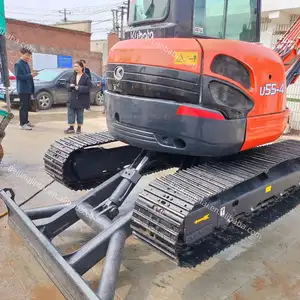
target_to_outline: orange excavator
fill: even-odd
[[[10,223],[24,238],[29,248],[67,300],[113,300],[125,241],[131,234],[182,267],[194,267],[247,236],[256,237],[255,233],[292,209],[300,203],[300,142],[291,140],[276,142],[285,130],[289,114],[286,104],[286,88],[299,77],[300,64],[300,18],[272,50],[260,45],[260,0],[226,0],[222,1],[202,0],[129,0],[128,5],[128,30],[123,41],[119,42],[110,50],[106,74],[107,88],[105,96],[108,132],[77,135],[55,141],[46,152],[44,159],[46,172],[57,181],[73,190],[90,190],[85,196],[71,203],[63,203],[53,206],[23,210],[16,204],[14,190],[7,188],[1,189],[0,196],[7,205]],[[95,236],[75,251],[64,253],[57,249],[52,240],[81,219],[96,232]],[[100,280],[96,289],[92,290],[82,276],[105,257]]]

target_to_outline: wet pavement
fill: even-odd
[[[129,238],[126,243],[115,299],[130,300],[254,300],[300,300],[300,237],[299,233],[300,221],[300,209],[297,208],[261,231],[261,239],[246,239],[225,250],[203,264],[192,269],[178,267],[167,259],[133,238]],[[18,130],[18,116],[10,125],[3,143],[5,154],[0,170],[0,187],[14,187],[17,203],[21,203],[37,192],[39,188],[51,182],[51,178],[44,172],[43,163],[44,153],[55,140],[63,137],[66,124],[65,108],[61,107],[47,112],[31,113],[31,121],[37,125],[33,131],[27,132]],[[25,246],[19,236],[9,227],[6,216],[0,219],[0,300],[60,300],[64,298]],[[55,245],[62,251],[72,251],[84,242],[95,236],[94,232],[79,222],[54,240]],[[54,183],[23,206],[24,208],[50,205],[60,202],[53,196],[54,192],[72,201],[85,194],[85,192],[73,192],[58,183]],[[106,130],[105,119],[99,107],[92,107],[92,112],[86,112],[84,132],[92,132]],[[94,288],[96,287],[103,263],[100,262],[83,277]],[[5,209],[0,203],[0,214]]]

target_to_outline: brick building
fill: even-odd
[[[107,34],[107,39],[97,40],[92,40],[91,43],[91,50],[95,52],[99,52],[102,53],[103,57],[102,59],[103,65],[103,72],[105,72],[107,63],[108,55],[109,50],[118,42],[120,41],[120,40],[117,34],[113,32],[111,32]]]
[[[73,62],[80,59],[85,59],[88,63],[90,70],[98,74],[102,75],[102,54],[93,52],[90,51],[90,42],[91,34],[87,32],[79,31],[56,27],[32,23],[11,19],[7,19],[7,25],[6,40],[8,59],[8,68],[13,71],[14,64],[20,55],[19,51],[21,47],[26,45],[29,48],[35,53],[71,56]]]
[[[108,52],[117,42],[121,41],[120,40],[119,36],[115,33],[111,33],[109,34],[108,35],[108,39],[107,37],[108,43]]]

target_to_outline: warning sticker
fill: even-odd
[[[192,66],[197,66],[198,62],[198,52],[175,52],[174,63],[174,64],[178,64]]]
[[[195,225],[201,222],[209,219],[209,214],[206,214],[206,215],[200,218],[195,221],[194,222]]]
[[[201,27],[196,27],[195,25],[194,29],[194,33],[203,34],[204,33],[204,29]]]
[[[271,192],[272,188],[272,186],[267,186],[265,189],[265,193],[267,193]]]

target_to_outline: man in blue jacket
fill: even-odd
[[[29,130],[33,130],[31,129],[35,126],[29,122],[28,117],[28,112],[30,107],[31,99],[31,95],[33,95],[35,90],[33,78],[38,74],[35,72],[31,72],[31,70],[28,62],[30,61],[32,53],[29,49],[25,48],[20,49],[21,57],[16,63],[14,67],[14,72],[16,77],[17,89],[20,99],[20,112],[19,116],[20,120],[20,129]]]

